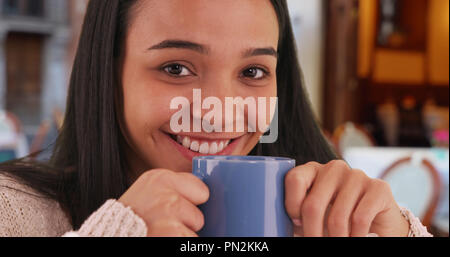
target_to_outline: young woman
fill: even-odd
[[[3,164],[0,191],[0,234],[7,236],[63,235],[100,236],[194,236],[203,227],[204,217],[197,206],[207,201],[209,194],[208,188],[190,173],[192,157],[203,154],[284,156],[295,158],[299,166],[288,173],[285,180],[285,207],[296,228],[296,234],[306,236],[367,236],[370,232],[382,236],[423,236],[430,235],[411,213],[397,205],[387,183],[369,178],[361,171],[352,169],[333,155],[314,118],[302,82],[286,0],[251,0],[237,1],[203,0],[91,0],[88,7],[71,78],[64,125],[55,145],[51,160],[47,163],[34,163],[26,159]],[[175,133],[170,127],[170,120],[175,111],[169,108],[170,100],[181,95],[192,100],[192,89],[201,89],[204,97],[279,97],[279,138],[275,144],[258,144],[261,133]],[[220,147],[211,151],[213,143]]]

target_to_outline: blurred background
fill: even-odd
[[[332,146],[353,168],[363,169],[370,177],[388,180],[398,203],[412,210],[436,236],[448,236],[449,226],[449,12],[449,0],[288,0],[306,85],[316,116]],[[51,154],[51,148],[63,120],[69,77],[86,6],[88,0],[0,0],[0,162],[26,156],[44,148],[49,150],[32,158],[45,159]]]

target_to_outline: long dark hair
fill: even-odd
[[[133,7],[139,0],[90,0],[87,10],[71,77],[63,126],[55,144],[51,159],[47,162],[38,162],[25,158],[4,163],[0,167],[0,172],[18,179],[47,197],[56,200],[69,215],[74,229],[78,229],[86,218],[103,204],[107,199],[118,198],[125,192],[128,186],[127,175],[128,170],[123,148],[124,138],[120,129],[122,110],[120,76],[117,72],[127,28],[130,20]],[[336,158],[323,135],[314,117],[302,80],[293,33],[286,0],[270,0],[277,14],[280,28],[279,53],[279,61],[277,69],[279,106],[279,140],[273,144],[259,144],[252,150],[251,155],[270,155],[290,157],[296,159],[298,165],[311,161],[325,163]]]

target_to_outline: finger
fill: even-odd
[[[203,181],[192,174],[188,173],[175,173],[176,176],[172,180],[173,188],[189,201],[196,205],[204,204],[209,198],[209,189]]]
[[[378,195],[376,190],[372,190],[369,188],[364,194],[361,200],[352,215],[351,232],[351,237],[366,237],[369,233],[371,225],[373,221],[378,214],[384,210],[385,204],[383,198]]]
[[[184,197],[188,200],[197,205],[204,203],[208,200],[209,196],[209,190],[205,183],[195,176],[190,173],[175,172],[170,170],[164,169],[155,169],[146,173],[142,176],[144,181],[148,181],[151,185],[164,183],[164,188],[169,189],[173,189]]]
[[[340,185],[345,172],[349,169],[347,165],[340,161],[335,161],[322,168],[326,170],[319,172],[310,192],[302,204],[301,208],[301,212],[304,234],[307,237],[322,237],[324,229],[325,213],[333,197],[337,191]]]
[[[318,170],[321,165],[319,163],[311,162],[310,163],[297,167],[293,169],[286,175],[285,180],[285,204],[286,210],[288,214],[291,219],[296,221],[298,226],[297,220],[299,223],[301,218],[300,215],[301,205],[308,190],[312,184],[318,172]]]
[[[204,225],[204,216],[202,212],[201,212],[199,208],[189,201],[181,197],[180,197],[176,205],[171,208],[176,216],[177,219],[179,220],[190,229],[196,232],[200,231]]]
[[[153,223],[148,229],[148,233],[147,233],[149,237],[198,237],[198,235],[193,231],[183,224],[175,220],[163,219],[162,219],[157,222]]]
[[[304,237],[303,228],[300,226],[294,226],[294,237]]]
[[[365,185],[365,181],[368,177],[361,171],[351,171],[352,175],[346,180],[340,189],[335,199],[330,211],[329,215],[327,219],[327,224],[328,232],[330,237],[346,237],[350,236],[350,219],[352,214],[361,198],[363,194]]]

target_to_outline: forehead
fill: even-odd
[[[148,0],[141,0],[134,13],[129,33],[130,40],[138,41],[147,45],[169,39],[180,39],[193,41],[214,47],[235,47],[241,46],[264,47],[271,46],[277,49],[279,30],[277,17],[273,7],[269,0],[166,0],[162,1]]]

